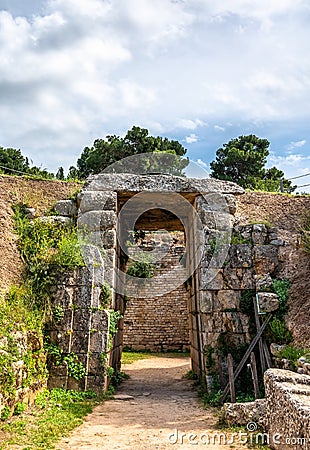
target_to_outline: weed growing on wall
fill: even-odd
[[[112,290],[109,284],[105,281],[102,285],[100,295],[100,302],[101,308],[108,308],[111,302],[112,298]]]
[[[133,277],[144,278],[149,278],[153,277],[155,273],[156,267],[152,260],[151,256],[146,254],[142,254],[139,258],[139,259],[129,264],[129,267],[127,271],[127,274]]]
[[[110,313],[109,332],[108,347],[110,350],[113,346],[113,340],[118,330],[118,321],[123,317],[120,312],[121,311],[110,310],[109,313]]]
[[[19,237],[18,244],[21,256],[26,266],[25,273],[25,283],[30,294],[31,294],[33,306],[37,307],[43,313],[49,312],[49,305],[50,289],[54,284],[55,278],[63,269],[68,270],[85,265],[80,250],[76,230],[74,226],[70,226],[57,222],[45,222],[38,219],[31,221],[26,217],[24,205],[18,204],[13,207],[17,233]]]
[[[292,338],[291,334],[286,325],[285,320],[285,316],[288,311],[288,307],[289,291],[291,284],[288,279],[273,279],[272,284],[269,290],[277,294],[279,299],[279,308],[276,312],[267,329],[267,337],[270,342],[275,342],[279,344],[287,344],[291,342]]]
[[[82,363],[78,360],[78,356],[72,352],[68,354],[64,354],[58,345],[54,344],[49,344],[45,343],[45,349],[48,353],[50,357],[52,357],[54,361],[56,366],[66,363],[68,370],[68,375],[78,381],[85,377],[86,373],[86,369]]]

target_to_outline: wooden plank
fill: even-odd
[[[263,343],[261,337],[259,340],[259,350],[261,367],[262,375],[263,377],[266,370],[265,358],[264,354]],[[253,299],[254,311],[255,315],[255,319],[257,331],[260,329],[260,320],[258,312],[257,301],[257,294]]]
[[[252,341],[250,345],[235,371],[234,374],[234,378],[235,382],[245,364],[254,348],[257,343],[262,335],[268,324],[271,319],[272,315],[268,315],[265,321],[262,325],[259,331],[255,337]],[[219,403],[223,404],[228,394],[229,390],[229,383],[228,383],[225,388],[223,392],[222,396]]]
[[[259,384],[257,371],[256,360],[254,352],[251,352],[250,358],[251,362],[251,370],[254,388],[254,390],[255,398],[258,399],[260,395],[259,390]]]
[[[267,367],[268,369],[273,367],[273,365],[271,355],[266,341],[263,338],[263,347],[266,361]]]
[[[229,383],[230,389],[231,403],[236,403],[235,385],[234,380],[233,360],[233,359],[231,354],[228,354],[228,365]]]

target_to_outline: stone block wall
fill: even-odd
[[[268,431],[271,447],[277,450],[310,450],[310,376],[299,374],[285,370],[279,369],[269,369],[265,374],[266,406],[266,427]]]
[[[173,286],[178,285],[179,278],[184,269],[179,262],[185,251],[184,245],[182,245],[178,242],[179,234],[174,233],[172,236],[176,236],[175,243],[169,250],[165,257],[157,264],[156,271],[156,276],[163,274],[168,270],[170,275],[168,281],[164,278],[156,284],[158,291],[166,291],[169,284],[172,286],[171,291],[163,295],[151,297],[132,297],[127,300],[124,322],[123,346],[132,348],[134,350],[150,350],[156,352],[176,350],[177,351],[183,351],[188,350],[190,345],[189,334],[188,291],[183,283],[175,289]],[[158,244],[157,248],[160,253],[162,245]],[[145,241],[145,249],[149,249],[149,245]],[[144,248],[141,244],[140,249]]]
[[[198,271],[199,275],[199,300],[194,313],[200,315],[198,338],[199,350],[203,355],[210,354],[211,349],[216,369],[212,368],[220,374],[228,370],[226,366],[221,361],[221,346],[224,345],[232,348],[250,342],[249,316],[240,310],[240,302],[242,293],[248,290],[258,291],[268,289],[271,283],[271,277],[275,275],[278,264],[278,248],[285,244],[277,239],[276,230],[268,227],[263,224],[258,224],[233,227],[231,236],[225,236],[225,229],[232,220],[230,210],[210,211],[207,203],[202,198],[197,203],[197,208],[204,226],[203,230],[206,235],[205,246]],[[220,225],[215,229],[210,228],[210,217],[215,217],[215,222],[224,224],[223,232]],[[221,383],[225,383],[227,378],[225,374]],[[217,218],[216,214],[220,214],[221,221]],[[206,358],[203,358],[204,364],[206,368]],[[207,380],[209,371],[207,367]]]
[[[58,387],[81,390],[92,389],[98,392],[102,392],[105,385],[108,344],[109,312],[102,309],[100,296],[101,290],[101,281],[99,276],[95,277],[87,267],[81,267],[70,273],[62,275],[54,288],[52,300],[52,319],[47,325],[51,344],[60,350],[64,358],[70,355],[85,368],[86,376],[77,381],[70,371],[70,366],[64,361],[61,365],[54,356],[50,356],[48,361],[49,373],[48,388]]]

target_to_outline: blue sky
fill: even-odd
[[[179,140],[187,148],[189,157],[207,168],[215,156],[216,149],[229,140],[242,134],[255,134],[271,141],[269,165],[277,165],[289,177],[310,173],[310,26],[310,4],[305,0],[220,0],[13,0],[0,0],[0,146],[19,148],[37,164],[54,171],[61,165],[67,168],[75,163],[83,148],[106,134],[123,134],[134,125],[148,128],[151,134],[160,135]],[[310,184],[310,176],[298,180],[298,184]]]

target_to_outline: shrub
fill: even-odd
[[[139,257],[139,259],[131,263],[127,271],[127,274],[133,277],[144,278],[150,278],[154,276],[156,266],[155,265],[152,261],[152,260],[150,256],[151,255],[143,254]]]

